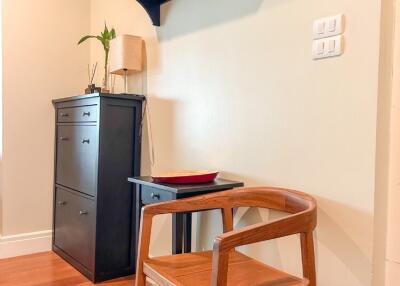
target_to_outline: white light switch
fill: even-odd
[[[313,39],[319,39],[338,35],[343,34],[344,30],[344,16],[343,14],[339,14],[331,17],[322,18],[315,21],[313,27]]]
[[[330,19],[329,22],[328,28],[328,32],[332,33],[335,32],[337,24],[336,20],[337,21],[334,17],[333,19]]]
[[[317,25],[317,33],[321,35],[323,35],[325,32],[325,23],[323,22],[319,22]]]
[[[336,39],[334,38],[330,38],[329,40],[328,38],[327,52],[330,53],[334,53],[335,51],[336,43]]]
[[[324,53],[325,47],[325,43],[324,41],[321,41],[317,42],[317,51],[316,51],[318,55],[323,55]]]
[[[338,36],[327,38],[314,40],[313,43],[313,59],[319,59],[331,57],[339,56],[343,53],[344,45],[343,46],[344,39],[342,35],[338,35]]]

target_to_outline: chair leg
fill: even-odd
[[[229,251],[220,251],[220,247],[221,245],[220,241],[215,240],[213,247],[212,268],[211,286],[226,286],[227,284],[228,267]]]
[[[135,279],[136,281],[135,286],[146,286],[146,275],[145,275],[142,273],[137,273]]]
[[[138,249],[137,265],[136,270],[136,286],[146,286],[146,276],[144,272],[143,264],[145,260],[149,258],[149,247],[151,235],[152,221],[153,216],[148,214],[144,214],[142,208],[142,212],[140,228],[140,237]]]
[[[311,232],[303,233],[301,235],[302,262],[303,266],[303,274],[305,278],[309,279],[310,283],[309,286],[316,286],[316,280],[315,259],[313,235],[312,231]]]

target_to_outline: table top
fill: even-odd
[[[128,181],[134,183],[144,185],[179,194],[189,193],[196,192],[206,192],[213,191],[230,189],[238,187],[242,187],[244,186],[243,182],[229,180],[218,178],[213,181],[208,183],[196,184],[170,184],[158,183],[153,181],[152,177],[148,176],[144,176],[140,177],[132,177],[128,178]]]
[[[126,94],[121,94],[101,93],[94,93],[90,94],[86,94],[75,96],[63,98],[56,99],[52,100],[53,105],[54,104],[63,102],[68,101],[84,99],[92,98],[96,97],[111,98],[124,99],[133,100],[144,101],[145,99],[146,98],[142,95]]]

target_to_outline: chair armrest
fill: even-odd
[[[236,247],[240,246],[291,235],[311,231],[316,227],[316,208],[311,209],[295,214],[267,223],[260,223],[225,233],[217,237],[214,242],[214,251],[222,252],[226,252]]]
[[[225,233],[219,236],[214,240],[212,264],[212,286],[227,286],[227,279],[229,252],[236,247],[263,241],[291,235],[299,233],[312,233],[316,226],[316,215],[317,217],[315,206],[312,207],[302,212],[280,219],[267,223],[261,223]]]

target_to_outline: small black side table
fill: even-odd
[[[210,193],[222,191],[244,186],[245,185],[241,182],[232,181],[223,179],[217,179],[213,182],[202,184],[167,184],[155,183],[151,177],[133,177],[128,179],[128,181],[136,184],[136,192],[135,196],[136,206],[136,250],[138,244],[139,234],[139,230],[141,215],[141,208],[145,205],[184,198]],[[185,213],[183,214],[173,214],[172,229],[172,253],[175,254],[191,252],[191,245],[192,213]]]

